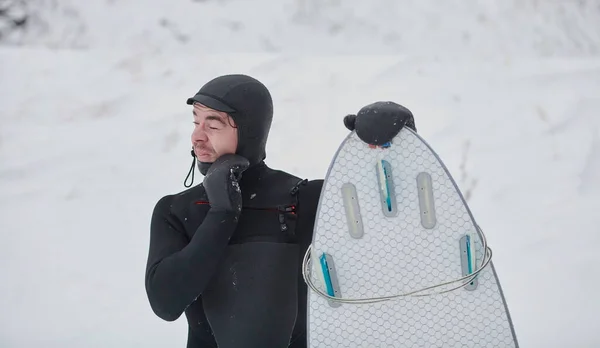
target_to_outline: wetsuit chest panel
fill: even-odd
[[[296,220],[297,196],[290,192],[300,179],[293,176],[270,173],[261,179],[242,187],[243,208],[235,231],[229,244],[236,244],[255,241],[265,241],[285,243],[296,243]],[[204,191],[198,191],[191,201],[188,209],[179,216],[190,240],[203,220],[210,208],[210,204]]]
[[[231,239],[230,244],[235,244],[252,241],[268,241],[286,243],[296,243],[295,229],[296,225],[296,203],[295,198],[290,195],[284,199],[274,200],[267,202],[252,202],[252,204],[244,204],[242,212],[239,219],[238,225]],[[188,212],[179,217],[186,230],[186,235],[191,239],[203,220],[210,208],[209,202],[205,200],[199,199],[193,201]]]
[[[251,207],[245,207],[240,217],[239,223],[231,239],[230,244],[236,244],[248,242],[263,241],[286,243],[296,243],[295,232],[295,206],[290,203],[285,204],[260,207],[253,206]]]
[[[292,176],[270,175],[242,191],[243,203],[243,208],[237,228],[232,237],[231,244],[236,244],[255,241],[265,241],[287,243],[297,243],[295,235],[297,196],[289,193],[299,179]]]

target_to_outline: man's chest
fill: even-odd
[[[297,197],[288,190],[271,190],[253,191],[243,192],[243,208],[235,231],[229,244],[236,244],[255,241],[267,241],[289,243],[296,243]],[[206,214],[210,209],[210,204],[207,198],[203,195],[191,200],[186,216],[181,217],[187,235],[190,240],[203,221]]]

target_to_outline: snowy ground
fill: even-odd
[[[206,80],[221,73],[242,72],[256,76],[271,88],[275,101],[276,114],[268,147],[268,164],[308,178],[322,178],[340,141],[347,133],[341,118],[376,100],[394,100],[413,110],[419,132],[439,153],[459,183],[494,252],[494,259],[522,347],[600,347],[596,318],[600,305],[596,294],[600,279],[600,219],[596,206],[600,201],[600,59],[596,56],[599,32],[592,24],[593,12],[573,16],[580,22],[568,31],[572,36],[531,28],[537,35],[511,35],[508,23],[484,34],[506,39],[500,48],[480,38],[482,56],[457,59],[430,54],[443,39],[417,46],[425,23],[404,30],[407,45],[423,48],[418,54],[372,42],[372,49],[359,52],[351,48],[360,42],[331,37],[313,43],[302,56],[289,53],[303,50],[284,38],[311,32],[281,18],[281,31],[269,37],[281,49],[269,50],[259,45],[259,18],[246,20],[246,29],[226,38],[249,43],[238,50],[254,53],[228,53],[226,43],[205,37],[185,46],[161,40],[161,29],[139,29],[160,16],[186,16],[188,7],[154,6],[141,13],[135,1],[119,5],[119,11],[94,15],[94,11],[108,11],[95,0],[72,16],[88,26],[78,40],[87,44],[71,45],[67,21],[56,24],[63,36],[49,31],[44,43],[64,48],[52,50],[31,39],[28,46],[0,46],[0,240],[0,347],[183,347],[186,336],[185,319],[170,324],[159,319],[150,310],[143,287],[150,215],[155,202],[163,195],[184,189],[183,182],[191,161],[189,146],[192,115],[185,101]],[[114,17],[124,29],[128,16],[136,13],[126,35],[109,30],[102,35],[102,21]],[[445,20],[462,23],[473,16],[472,8],[457,8]],[[204,4],[203,9],[224,15],[235,1]],[[496,9],[518,28],[526,22],[518,15],[508,17],[508,6]],[[407,0],[407,4],[437,19],[439,13]],[[292,16],[289,0],[270,10]],[[553,43],[545,54],[535,42]],[[323,10],[313,20],[336,17]],[[583,27],[587,41],[572,33]],[[180,26],[193,33],[190,22],[181,21]],[[232,16],[242,21],[240,8]],[[343,55],[345,48],[360,54]],[[558,13],[545,9],[537,14]],[[545,27],[558,28],[551,20]],[[314,53],[330,45],[328,52]]]

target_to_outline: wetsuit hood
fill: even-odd
[[[215,110],[225,112],[230,115],[235,122],[238,132],[238,144],[236,153],[248,159],[251,166],[258,164],[266,158],[266,144],[273,118],[273,103],[270,93],[264,84],[252,77],[240,74],[233,74],[220,76],[206,83],[194,96],[187,99],[187,104],[192,105],[197,102]],[[205,175],[211,163],[198,162],[198,167],[201,173]]]

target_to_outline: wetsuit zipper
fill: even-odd
[[[241,209],[264,211],[270,211],[277,212],[280,214],[278,215],[280,226],[280,230],[285,233],[288,229],[288,226],[285,220],[285,213],[289,213],[296,216],[296,205],[292,204],[288,205],[282,205],[275,207],[267,207],[263,208],[255,207],[244,207]],[[198,205],[210,205],[209,201],[196,201],[195,204]]]

